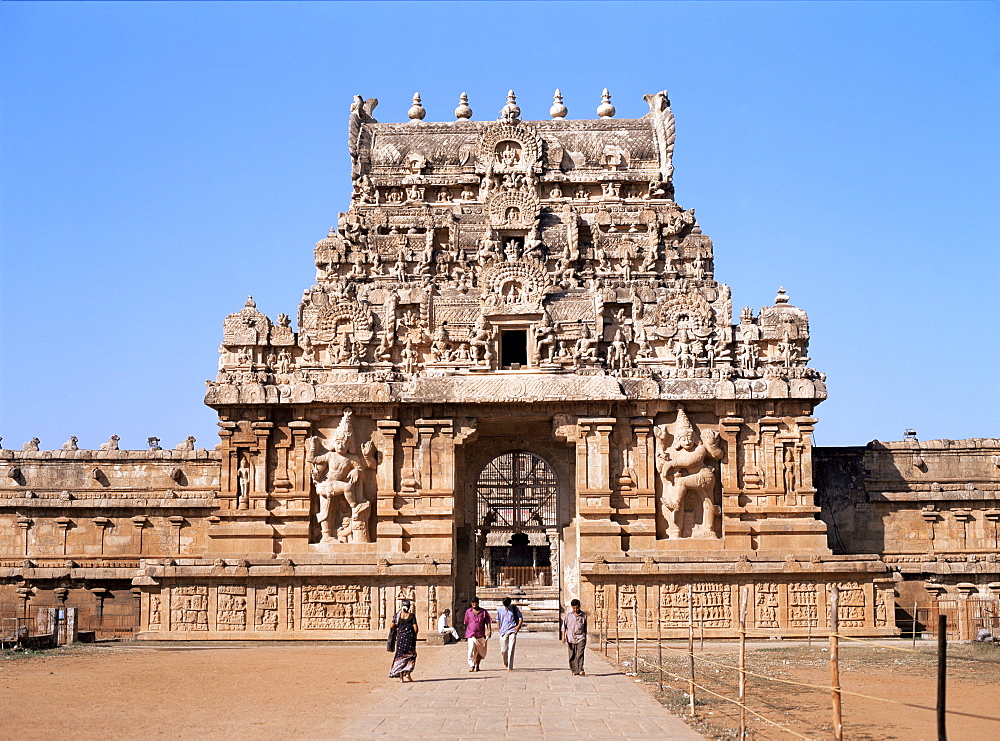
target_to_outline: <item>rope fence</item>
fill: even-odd
[[[822,691],[829,692],[833,739],[843,741],[843,721],[842,700],[844,696],[879,702],[936,713],[938,741],[946,741],[946,717],[950,715],[1000,723],[1000,717],[950,710],[946,708],[948,616],[943,613],[938,615],[936,652],[885,644],[875,639],[866,639],[843,635],[839,631],[839,588],[833,587],[830,599],[830,630],[825,637],[829,640],[830,664],[830,683],[826,685],[781,678],[749,670],[746,666],[746,614],[749,596],[747,586],[741,589],[739,624],[740,630],[739,663],[735,665],[696,655],[694,648],[694,614],[692,590],[689,584],[687,592],[688,632],[686,648],[663,644],[661,620],[657,619],[656,633],[656,663],[639,654],[638,604],[625,605],[623,612],[614,611],[614,637],[608,623],[609,611],[605,610],[598,626],[599,645],[605,657],[609,657],[609,643],[614,642],[614,660],[619,667],[623,665],[623,649],[631,655],[631,670],[625,674],[637,677],[642,665],[655,674],[659,694],[664,694],[664,675],[687,684],[688,714],[696,718],[696,692],[700,691],[740,708],[739,737],[742,741],[748,738],[747,714],[798,738],[809,738],[749,708],[746,699],[747,677]],[[937,656],[937,701],[934,707],[842,689],[840,681],[840,666],[839,645],[841,640],[927,657]],[[695,662],[738,673],[738,698],[734,699],[709,688],[696,681]],[[687,655],[687,676],[665,669],[663,659],[663,649]],[[951,657],[988,664],[1000,664],[1000,662],[972,657]],[[631,637],[621,635],[623,619],[626,634],[631,627]],[[704,634],[702,630],[700,647],[704,651]],[[629,648],[623,648],[623,640],[633,643]]]

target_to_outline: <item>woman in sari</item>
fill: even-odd
[[[416,654],[416,641],[418,630],[417,619],[411,608],[410,600],[403,600],[401,604],[401,610],[394,616],[392,625],[396,633],[396,645],[394,657],[389,677],[394,678],[398,676],[403,683],[408,679],[412,682],[412,672],[415,668]]]

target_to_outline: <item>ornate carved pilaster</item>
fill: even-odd
[[[233,438],[238,426],[236,422],[230,421],[218,421],[220,441],[220,450],[222,457],[222,464],[220,474],[220,499],[232,500],[225,503],[220,503],[222,508],[231,508],[235,506],[237,479],[237,469],[238,465],[233,444]]]
[[[266,502],[268,494],[268,488],[267,483],[268,475],[267,466],[268,440],[274,423],[266,421],[252,423],[253,432],[256,438],[256,444],[251,457],[253,469],[252,473],[250,499],[260,501],[259,508],[266,508]],[[255,508],[252,504],[250,508]]]
[[[289,493],[308,499],[310,488],[310,480],[307,462],[307,449],[308,437],[311,427],[311,422],[303,420],[294,420],[288,425],[292,440],[288,463],[289,471],[288,477],[291,481],[292,489]]]
[[[766,492],[776,492],[780,490],[780,469],[776,459],[776,446],[775,441],[781,420],[774,417],[763,417],[759,420],[760,432],[760,456],[758,460],[761,465],[763,478],[762,487]]]

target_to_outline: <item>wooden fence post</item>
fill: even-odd
[[[839,623],[839,588],[834,585],[831,597],[830,624],[830,665],[834,740],[843,741],[842,714],[841,697],[839,677],[839,645],[838,641]]]
[[[739,740],[745,741],[747,732],[746,725],[746,710],[745,706],[746,694],[746,616],[748,601],[748,586],[744,586],[741,591],[741,598],[739,618],[739,673],[740,731]]]
[[[615,616],[615,632],[616,654],[616,661],[619,671],[621,667],[620,650],[620,643],[619,620],[618,609],[616,605]]]
[[[633,671],[636,677],[639,675],[638,637],[638,630],[637,607],[638,597],[633,605],[634,652],[634,658]]]
[[[938,741],[946,741],[946,681],[947,667],[946,663],[947,643],[947,618],[946,614],[940,614],[938,620],[938,646],[937,657],[938,661],[937,684],[937,703],[936,708]]]
[[[658,662],[658,691],[662,696],[663,690],[663,667],[662,663],[663,659],[662,646],[662,631],[661,618],[658,605],[657,610],[657,636]]]
[[[694,656],[694,630],[693,607],[693,596],[692,585],[689,583],[687,592],[688,600],[688,646],[689,668],[689,685],[690,713],[691,717],[695,717],[695,679]]]

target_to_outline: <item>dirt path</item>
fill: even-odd
[[[381,646],[274,644],[240,644],[223,646],[142,646],[122,645],[66,648],[24,658],[0,660],[0,705],[3,721],[0,731],[2,739],[47,739],[61,737],[77,739],[148,738],[223,739],[334,738],[358,712],[367,693],[386,682],[390,657]]]

